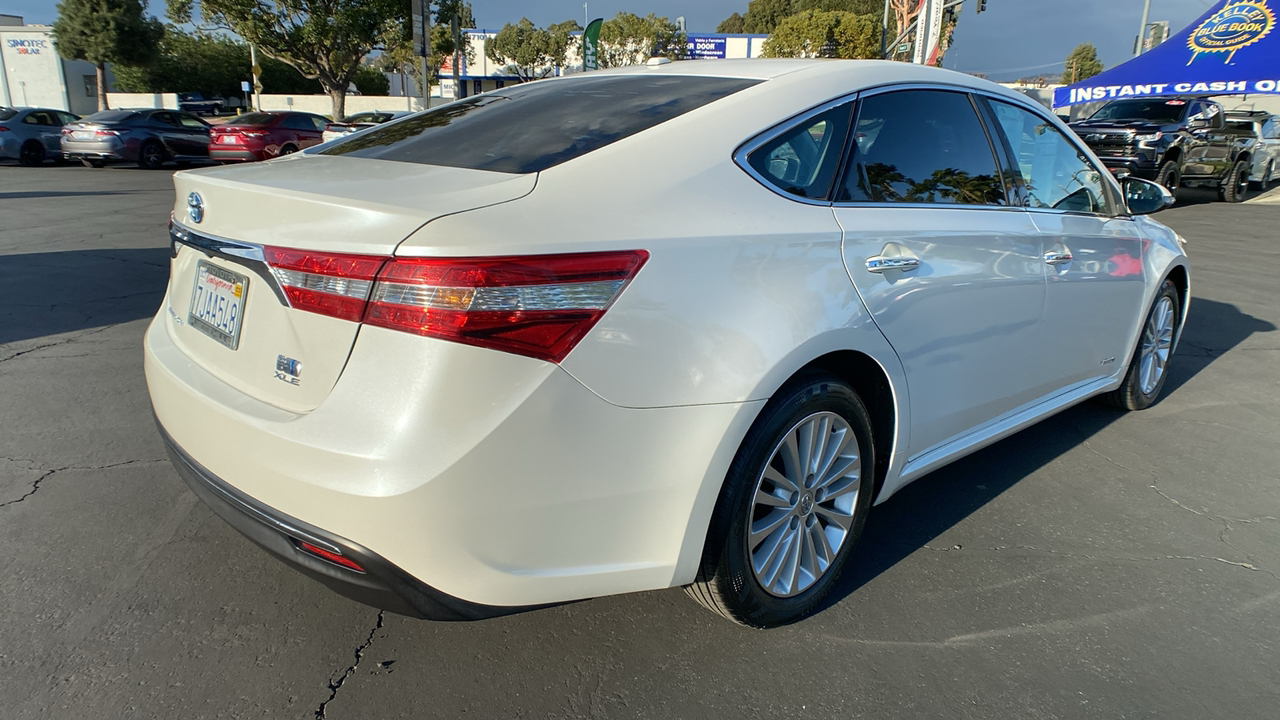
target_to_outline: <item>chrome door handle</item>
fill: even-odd
[[[883,273],[890,270],[913,270],[919,267],[919,259],[911,257],[895,257],[873,256],[866,259],[866,267],[868,271],[875,273]]]
[[[1073,259],[1073,255],[1069,252],[1050,252],[1045,253],[1044,262],[1051,265],[1060,265],[1070,263]]]

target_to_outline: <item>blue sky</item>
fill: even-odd
[[[987,73],[994,79],[1014,79],[1025,76],[1060,72],[1065,57],[1078,43],[1091,42],[1099,48],[1102,61],[1109,68],[1131,57],[1132,45],[1140,24],[1143,0],[988,0],[988,11],[975,14],[976,0],[967,0],[945,65],[962,71]],[[590,17],[611,17],[620,11],[685,17],[689,32],[709,32],[731,12],[745,12],[748,0],[596,0],[587,4]],[[471,0],[478,24],[494,29],[525,16],[540,26],[573,18],[583,22],[584,4],[577,0]],[[1175,31],[1187,25],[1215,3],[1211,0],[1152,0],[1151,20],[1168,20]],[[0,0],[0,13],[21,15],[30,23],[50,23],[56,15],[56,0]],[[151,2],[151,12],[163,17],[164,2]]]

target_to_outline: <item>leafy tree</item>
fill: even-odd
[[[719,24],[716,29],[716,32],[723,33],[745,33],[745,17],[735,11],[734,13]]]
[[[92,62],[96,68],[99,111],[108,109],[105,65],[108,61],[119,66],[145,65],[153,59],[164,32],[163,25],[153,17],[145,17],[141,0],[63,0],[57,5],[58,16],[53,25],[53,34],[57,51],[63,58]]]
[[[1066,59],[1062,82],[1068,84],[1079,82],[1100,74],[1104,68],[1103,64],[1098,59],[1096,47],[1089,43],[1082,43],[1075,48]]]
[[[409,0],[198,0],[168,0],[170,18],[181,23],[193,22],[197,8],[203,23],[231,31],[257,46],[266,55],[288,63],[306,77],[317,79],[332,99],[334,116],[345,115],[345,96],[363,58],[383,42],[396,26],[405,26],[410,10]]]
[[[827,11],[837,11],[848,12],[861,15],[871,15],[882,19],[884,4],[883,0],[794,0],[792,14],[808,10]]]
[[[388,96],[390,89],[390,82],[382,71],[370,65],[362,65],[357,70],[353,80],[357,90],[363,95],[380,96]]]
[[[522,82],[540,79],[552,74],[555,68],[564,65],[567,59],[571,28],[576,29],[578,23],[569,21],[546,28],[539,28],[526,18],[522,18],[517,24],[508,23],[492,38],[485,43],[485,55],[496,63],[503,64],[506,70],[518,76]]]
[[[687,54],[687,35],[679,29],[678,25],[664,17],[649,14],[643,18],[630,13],[620,12],[614,18],[603,23],[600,35],[599,65],[603,68],[645,63],[651,57],[661,55],[674,60],[684,59]]]
[[[156,57],[146,65],[113,67],[117,86],[125,92],[179,92],[198,91],[208,96],[240,96],[240,82],[250,79],[250,53],[247,44],[227,35],[197,31],[190,33],[170,24],[166,29]],[[324,91],[316,80],[303,77],[296,69],[278,60],[264,57],[259,60],[262,68],[261,79],[265,93],[315,94]]]
[[[781,21],[765,43],[762,54],[767,57],[782,57],[875,58],[879,56],[880,40],[880,22],[869,15],[859,15],[848,12],[807,10],[788,17]]]
[[[460,29],[476,26],[471,4],[460,0],[437,0],[431,32],[430,55],[428,62],[428,72],[433,85],[438,83],[440,70],[445,59],[454,56],[455,42],[451,28],[454,15],[458,16]],[[421,65],[412,47],[412,18],[407,16],[403,22],[389,28],[382,40],[383,51],[376,61],[377,67],[389,72],[407,72],[413,79],[421,95],[423,91]],[[462,52],[469,63],[475,60],[475,50],[471,45],[469,36],[464,33],[461,37]]]
[[[743,25],[745,32],[750,33],[766,34],[771,33],[782,20],[794,12],[794,0],[751,0],[748,6]]]

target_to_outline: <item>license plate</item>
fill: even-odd
[[[77,140],[90,140],[94,138],[95,134],[93,131],[82,131],[78,130],[72,132],[72,137]]]
[[[237,350],[243,320],[248,281],[246,276],[223,269],[205,261],[199,261],[197,268],[188,321],[191,326],[232,350]]]
[[[217,142],[223,144],[233,144],[233,140],[232,136],[228,135],[222,135],[217,137]]]

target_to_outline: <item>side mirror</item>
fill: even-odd
[[[1201,117],[1196,117],[1189,120],[1188,127],[1191,129],[1201,129],[1209,127],[1209,121]]]
[[[1135,215],[1141,215],[1154,213],[1172,206],[1175,202],[1175,197],[1168,189],[1157,183],[1131,176],[1126,176],[1120,180],[1125,196],[1126,203],[1131,213]]]

